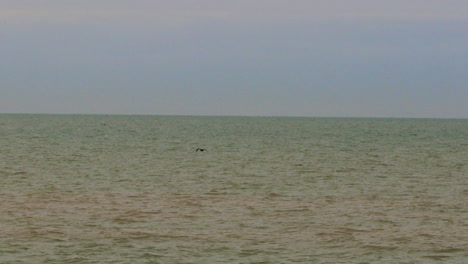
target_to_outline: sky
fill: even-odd
[[[317,117],[403,117],[426,118],[468,118],[468,0],[235,0],[0,0],[0,113],[118,114],[174,115],[306,116]]]

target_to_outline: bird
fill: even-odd
[[[201,148],[197,148],[196,151],[196,152],[201,151],[202,152],[206,150],[206,149]]]

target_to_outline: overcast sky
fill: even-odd
[[[131,114],[312,116],[468,118],[468,0],[203,0],[0,0],[0,113],[76,113]]]

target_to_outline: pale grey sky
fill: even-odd
[[[242,0],[234,1],[212,0],[179,0],[175,1],[125,0],[1,0],[0,9],[0,113],[85,113],[130,114],[338,116],[468,118],[468,0],[399,0],[387,1],[353,0],[342,1],[332,0]]]

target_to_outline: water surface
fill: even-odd
[[[461,263],[468,263],[468,232],[468,121],[441,119],[368,119],[346,118],[229,117],[55,115],[0,115],[0,185],[0,263]],[[208,149],[203,152],[194,152],[199,147]]]

